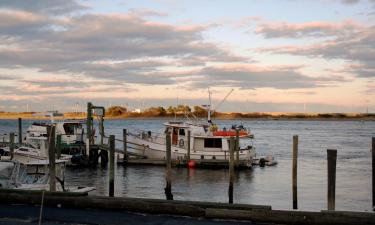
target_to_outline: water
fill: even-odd
[[[243,123],[245,127],[250,127],[255,136],[254,145],[258,154],[264,155],[272,153],[276,156],[279,162],[277,166],[262,168],[256,167],[251,170],[237,172],[234,186],[234,202],[238,203],[261,204],[271,205],[274,209],[292,209],[292,196],[291,171],[292,135],[299,135],[298,186],[298,205],[301,210],[316,210],[326,209],[327,181],[326,149],[338,149],[336,188],[336,210],[353,210],[360,211],[371,210],[371,137],[375,135],[375,122],[371,121],[301,121],[269,120],[240,120],[235,121],[214,121],[220,125],[228,127],[233,124]],[[224,169],[215,170],[211,169],[195,169],[173,168],[172,191],[175,199],[184,200],[194,200],[218,202],[227,202],[228,178],[228,171]],[[130,166],[126,168],[117,165],[115,176],[115,196],[121,196],[164,199],[165,171],[163,167],[140,166]],[[97,189],[94,194],[103,195],[108,195],[108,168],[87,169],[67,168],[66,175],[66,180],[69,185],[82,185],[95,186]],[[106,134],[114,134],[121,138],[123,128],[134,128],[150,130],[154,132],[160,132],[164,129],[162,123],[167,121],[162,119],[132,119],[130,120],[113,120],[105,121]],[[17,120],[0,120],[0,133],[16,131],[17,127]],[[27,127],[32,121],[24,121],[23,127]]]

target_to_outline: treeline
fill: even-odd
[[[106,116],[115,117],[160,117],[179,116],[183,116],[186,114],[193,114],[198,117],[207,116],[207,112],[206,109],[200,106],[195,106],[192,108],[186,105],[179,105],[177,106],[170,106],[166,108],[160,106],[147,108],[140,112],[130,111],[125,107],[119,106],[113,106],[107,109],[106,112]]]
[[[280,119],[371,119],[371,120],[375,119],[375,113],[270,113],[258,112],[240,113],[236,112],[228,113],[213,111],[215,112],[211,112],[212,117],[224,119],[249,118]],[[207,117],[207,110],[201,106],[190,107],[186,105],[179,105],[177,106],[170,106],[166,108],[160,106],[156,107],[151,107],[144,110],[140,112],[134,112],[130,111],[126,108],[121,106],[113,106],[107,109],[106,116],[111,117],[117,117],[121,118],[132,117],[172,117],[176,116],[178,117],[182,117],[186,114],[192,114],[197,117]]]

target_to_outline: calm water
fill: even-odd
[[[273,153],[279,161],[278,166],[262,168],[256,167],[251,170],[237,172],[234,188],[234,201],[238,203],[261,204],[271,205],[276,209],[292,209],[291,163],[292,135],[299,135],[298,188],[298,201],[299,209],[310,210],[317,210],[326,209],[327,164],[326,159],[326,149],[332,148],[338,150],[336,192],[336,210],[371,210],[371,137],[375,135],[375,122],[367,121],[299,121],[265,120],[239,120],[237,121],[214,121],[220,125],[228,127],[232,124],[243,123],[245,127],[250,127],[255,136],[254,145],[258,154],[263,155]],[[186,200],[197,200],[219,202],[227,202],[228,176],[228,170],[189,169],[173,168],[173,176],[172,191],[175,199]],[[163,167],[150,167],[132,166],[125,168],[121,166],[116,166],[115,191],[116,196],[122,196],[164,199],[165,172]],[[97,187],[95,194],[104,195],[108,194],[108,170],[105,168],[89,169],[67,168],[66,178],[68,185],[88,185]],[[122,137],[122,128],[134,128],[151,130],[155,132],[164,130],[162,124],[166,120],[158,119],[119,120],[105,121],[106,133]],[[16,131],[17,127],[17,120],[0,120],[0,133]],[[32,121],[24,121],[24,127],[28,126]]]

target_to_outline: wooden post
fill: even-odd
[[[14,157],[14,145],[15,147],[14,142],[14,137],[15,137],[14,133],[10,133],[9,145],[10,155],[10,159],[11,161]]]
[[[235,142],[234,137],[230,137],[230,150],[229,167],[229,186],[228,190],[229,204],[233,204],[233,190],[234,172],[234,154]]]
[[[115,144],[115,137],[114,135],[110,135],[109,142],[110,157],[109,158],[110,166],[109,164],[110,169],[109,176],[109,195],[110,197],[114,197],[114,162]]]
[[[91,138],[92,139],[92,106],[91,102],[88,102],[87,105],[87,114],[86,125],[87,129],[86,134],[87,132],[86,143],[86,155],[89,155],[91,148],[92,142]]]
[[[104,135],[105,137],[104,130],[104,115],[102,116],[100,116],[99,124],[100,136],[100,144],[103,145]]]
[[[127,129],[123,129],[123,145],[124,157],[123,161],[124,165],[126,163],[128,159],[127,146]]]
[[[61,141],[62,143],[62,138],[61,134],[59,134],[57,135],[56,144],[56,155],[57,159],[60,159],[61,157],[61,146],[62,148],[61,144],[62,145]]]
[[[239,142],[239,129],[236,129],[236,133],[235,148],[236,156],[235,167],[238,168],[239,166],[239,147],[240,149]]]
[[[327,156],[328,164],[327,169],[328,167],[328,185],[327,198],[328,202],[327,206],[328,210],[335,210],[335,193],[336,173],[336,164],[337,154],[337,150],[333,149],[328,149],[327,152]]]
[[[187,163],[189,163],[190,159],[191,143],[190,138],[191,140],[191,132],[192,131],[188,130],[187,137]]]
[[[171,180],[171,135],[168,131],[168,133],[166,133],[166,170],[166,184],[165,191],[166,199],[169,200],[173,200],[173,195],[171,191],[171,185],[172,187]]]
[[[48,146],[49,164],[49,174],[50,178],[49,179],[50,191],[55,192],[56,190],[56,175],[55,156],[55,126],[52,125],[47,127]]]
[[[375,211],[375,137],[372,137],[372,199],[373,211]]]
[[[298,209],[298,205],[297,190],[297,169],[298,151],[298,137],[299,136],[295,135],[293,137],[293,151],[292,174],[292,183],[293,205],[293,209]]]
[[[18,143],[21,144],[22,144],[22,118],[18,118]]]

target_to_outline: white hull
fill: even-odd
[[[150,159],[165,159],[166,153],[166,144],[157,143],[146,139],[143,139],[137,136],[129,135],[128,138],[128,142],[133,143],[131,148],[128,148],[128,151],[138,155],[146,157]],[[190,154],[190,159],[195,160],[202,159],[206,159],[229,160],[229,151],[221,150],[213,150],[209,151],[205,150],[206,151],[191,149]],[[187,155],[187,147],[180,147],[172,144],[172,153],[171,155],[172,159],[186,159]],[[251,149],[247,149],[239,151],[239,159],[242,161],[247,161],[251,164],[255,154]]]

